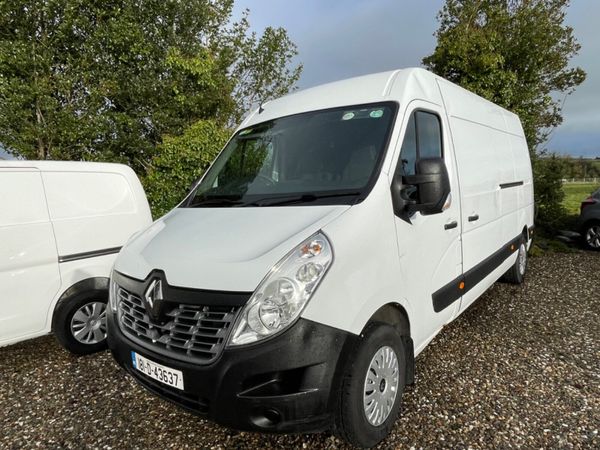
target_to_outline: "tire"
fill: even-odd
[[[527,249],[527,244],[525,239],[522,239],[519,245],[518,254],[517,258],[514,264],[502,277],[502,281],[512,284],[516,284],[517,285],[523,283],[526,273],[528,260]]]
[[[106,335],[106,310],[109,293],[105,290],[90,290],[79,293],[60,302],[54,312],[52,329],[59,343],[70,352],[77,355],[84,355],[97,352],[107,348]],[[87,314],[88,320],[84,320]]]
[[[365,331],[353,357],[348,363],[344,372],[341,385],[339,402],[336,409],[335,426],[335,431],[338,436],[354,446],[361,448],[371,448],[388,436],[400,412],[401,400],[406,380],[406,360],[405,351],[400,333],[390,325],[379,323],[372,323]],[[393,358],[390,352],[395,355],[397,364],[395,372],[398,377],[392,377],[393,369],[387,368],[380,373],[383,377],[374,376],[370,369],[376,358],[383,355],[379,360],[388,360],[388,366],[393,366]],[[368,392],[367,378],[375,379],[373,394],[369,394],[371,403],[367,407],[368,399],[364,401]],[[386,416],[384,407],[382,415],[373,414],[373,408],[375,404],[383,405],[387,404],[389,410]],[[384,400],[387,395],[387,402],[372,403],[375,395],[378,400]],[[395,391],[395,395],[392,401],[389,397]],[[372,418],[367,417],[367,412],[371,413]]]
[[[582,241],[583,245],[586,249],[596,251],[600,251],[600,221],[591,221],[586,224],[583,228],[582,233]]]

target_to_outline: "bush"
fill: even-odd
[[[166,137],[157,148],[155,156],[151,159],[151,166],[142,181],[147,195],[154,219],[162,216],[175,206],[184,198],[193,182],[199,178],[205,171],[229,138],[231,131],[209,120],[202,120],[187,128],[182,136]]]
[[[536,225],[545,231],[552,233],[561,227],[565,220],[567,214],[562,202],[564,198],[564,192],[562,186],[562,165],[560,159],[553,155],[546,158],[534,158],[533,163],[534,186],[535,192],[535,199],[537,210]]]

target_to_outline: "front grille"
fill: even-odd
[[[156,323],[151,320],[140,297],[122,288],[118,288],[118,315],[119,325],[124,334],[140,345],[166,356],[192,363],[208,364],[217,358],[225,345],[230,329],[234,321],[239,308],[230,306],[201,306],[168,302],[165,306],[165,320],[161,323]]]

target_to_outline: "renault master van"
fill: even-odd
[[[0,161],[0,347],[53,332],[64,347],[77,354],[91,353],[106,347],[106,304],[108,300],[108,280],[113,263],[121,247],[132,234],[150,224],[151,217],[146,197],[138,179],[131,169],[123,165],[74,162]]]
[[[309,89],[266,103],[248,116],[199,182],[180,205],[130,241],[119,254],[111,277],[108,340],[114,357],[129,374],[150,391],[196,413],[236,429],[272,432],[306,432],[332,430],[356,446],[372,446],[387,436],[399,413],[403,388],[414,380],[414,359],[430,341],[500,277],[517,284],[524,280],[533,223],[533,189],[529,155],[519,117],[423,69],[408,69],[365,76]]]

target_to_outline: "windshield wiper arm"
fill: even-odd
[[[212,198],[202,198],[197,201],[190,204],[189,207],[216,206],[234,206],[245,205],[245,202],[237,199],[225,198],[214,197]]]
[[[352,191],[350,192],[339,193],[331,194],[304,194],[282,200],[278,200],[270,202],[268,200],[270,199],[265,199],[264,203],[260,200],[252,202],[252,205],[267,206],[278,206],[290,204],[301,203],[308,203],[313,202],[319,199],[326,198],[342,197],[351,196],[356,196],[361,194],[361,191]]]

